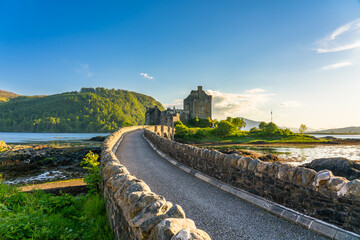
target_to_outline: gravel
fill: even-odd
[[[163,196],[172,203],[181,205],[189,218],[195,221],[197,227],[205,231],[214,239],[221,239],[225,240],[240,239],[308,239],[314,240],[327,238],[296,225],[269,213],[257,207],[200,180],[192,176],[172,165],[157,154],[142,137],[143,130],[128,134],[129,135],[125,136],[116,153],[120,162],[126,166],[130,173],[143,180],[148,184],[153,192]]]

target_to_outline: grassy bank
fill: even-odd
[[[300,134],[295,133],[287,129],[278,128],[274,123],[264,123],[260,129],[254,128],[249,131],[242,131],[235,125],[228,121],[219,121],[215,127],[197,127],[193,125],[185,125],[180,122],[176,123],[175,139],[182,142],[189,143],[195,143],[199,144],[203,143],[220,144],[257,144],[290,143],[330,143],[334,140],[329,139],[317,138],[310,135]]]
[[[46,193],[41,190],[37,190],[31,193],[25,193],[21,192],[14,186],[10,186],[0,182],[0,239],[113,239],[112,233],[108,224],[104,200],[100,193],[93,193],[82,196],[71,196],[66,194],[59,196],[54,196]]]

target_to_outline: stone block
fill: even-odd
[[[185,219],[169,218],[164,220],[155,226],[151,232],[151,233],[148,239],[151,240],[169,240],[179,232],[184,229],[196,229],[196,227],[194,221],[190,219]]]
[[[326,236],[332,239],[333,237],[334,239],[336,232],[337,234],[337,230],[331,226],[331,225],[324,222],[317,221],[313,221],[311,225],[310,224],[310,229],[321,234]]]
[[[248,164],[247,170],[248,169],[249,171],[253,171],[255,170],[257,166],[260,161],[259,159],[251,159]]]
[[[173,205],[171,202],[169,202],[161,200],[157,200],[143,209],[133,218],[129,221],[130,226],[135,227],[140,227],[140,225],[146,221],[155,217],[159,215],[165,214]]]
[[[293,167],[288,164],[279,164],[281,165],[277,165],[279,166],[275,168],[275,177],[280,180],[282,181],[286,181],[290,179],[288,177],[289,169],[290,171],[291,167]]]
[[[148,236],[153,228],[159,223],[164,220],[168,218],[174,218],[185,219],[185,214],[181,206],[175,204],[164,214],[158,215],[154,217],[143,222],[140,226],[141,231],[143,236]]]
[[[316,174],[314,179],[313,184],[316,187],[320,187],[322,185],[327,184],[331,177],[333,177],[333,175],[331,171],[327,170],[324,170],[320,171]]]
[[[328,182],[328,189],[334,191],[338,191],[348,182],[349,182],[346,178],[342,177],[340,177],[334,176],[336,177],[331,177]]]
[[[247,169],[249,164],[252,159],[253,158],[247,157],[243,158],[241,158],[238,162],[238,167],[242,168],[243,169]]]
[[[210,236],[204,231],[199,229],[183,229],[176,234],[176,235],[171,238],[171,240],[211,240]]]
[[[126,202],[128,202],[128,198],[131,193],[136,192],[142,191],[145,192],[151,192],[150,187],[144,182],[140,180],[141,181],[137,181],[129,185],[126,189],[124,193],[124,197]]]
[[[345,195],[350,195],[359,198],[360,196],[360,181],[359,179],[355,179],[351,181],[346,183],[338,192],[339,197],[340,196]]]

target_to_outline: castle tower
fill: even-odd
[[[203,119],[205,119],[209,117],[211,118],[211,116],[212,96],[207,94],[202,90],[202,86],[198,86],[198,90],[192,90],[189,96],[185,99],[184,100],[184,110],[189,113],[189,120],[197,117]]]

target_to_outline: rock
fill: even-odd
[[[170,239],[172,240],[211,240],[210,236],[204,231],[199,229],[183,229]]]
[[[159,200],[165,201],[165,198],[152,192],[143,192],[139,199],[131,206],[130,211],[130,218],[133,218],[141,211],[146,207],[156,201]]]
[[[323,158],[321,159],[316,159],[309,163],[302,165],[305,167],[313,169],[316,171],[320,171],[326,169],[332,171],[332,172],[335,176],[339,176],[344,177],[351,181],[352,180],[360,178],[360,163],[355,161],[353,161],[343,158]]]
[[[185,219],[169,218],[164,220],[154,227],[149,237],[149,240],[169,240],[173,237],[179,232],[184,229],[196,229],[196,227],[194,221],[190,219]]]
[[[130,225],[134,227],[140,227],[140,225],[146,221],[155,217],[159,215],[165,214],[173,205],[171,202],[169,202],[161,200],[158,200],[153,203],[149,205],[146,207],[129,222]]]
[[[315,171],[311,169],[304,168],[302,172],[302,185],[307,187],[312,181],[314,178],[316,174],[316,171]]]
[[[357,197],[360,197],[360,180],[358,179],[354,179],[356,180],[353,180],[345,184],[344,186],[346,190],[346,193]]]
[[[147,192],[151,192],[151,191],[148,185],[144,182],[140,180],[140,182],[136,182],[131,184],[125,191],[124,196],[126,201],[128,201],[128,198],[131,193],[136,192],[142,191]]]
[[[317,173],[314,170],[302,167],[297,167],[292,180],[293,183],[298,186],[302,186],[307,187],[311,182],[314,178]]]
[[[94,137],[93,137],[85,141],[95,141],[102,142],[109,136],[96,136]]]
[[[346,178],[342,177],[331,177],[329,180],[328,185],[328,189],[334,191],[338,191],[348,182],[349,182]]]
[[[249,162],[248,166],[248,170],[250,171],[254,171],[255,170],[257,166],[260,161],[257,159],[253,159]]]
[[[247,168],[249,164],[252,159],[253,158],[246,157],[245,158],[241,158],[238,162],[238,167],[245,169],[247,169]]]
[[[145,236],[149,235],[152,229],[159,223],[164,220],[168,218],[172,218],[185,219],[185,214],[181,206],[174,204],[165,214],[159,215],[158,215],[150,219],[149,219],[141,224],[140,227],[141,230],[143,235]]]
[[[331,171],[327,170],[320,170],[316,175],[314,179],[313,184],[316,187],[320,187],[322,185],[326,184],[330,179],[333,175]]]

